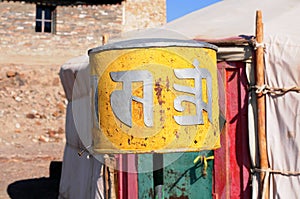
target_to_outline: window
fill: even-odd
[[[51,6],[37,5],[36,8],[36,24],[35,31],[38,32],[42,32],[55,33],[55,22],[56,14],[55,10],[56,8],[55,6]]]

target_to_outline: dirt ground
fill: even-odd
[[[62,161],[65,142],[65,111],[67,102],[65,98],[64,92],[58,75],[61,63],[52,63],[50,62],[41,64],[37,62],[23,62],[19,60],[5,62],[3,58],[0,64],[0,166],[1,170],[0,175],[0,199],[5,198],[10,198],[7,192],[8,185],[26,183],[26,189],[40,189],[26,182],[40,182],[40,185],[49,179],[49,167],[51,162]],[[58,181],[55,181],[57,187]]]

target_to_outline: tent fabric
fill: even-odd
[[[266,106],[267,140],[268,156],[270,167],[270,198],[299,198],[300,178],[300,153],[299,149],[300,137],[300,94],[295,92],[289,92],[282,95],[275,95],[271,93],[266,96]],[[300,88],[300,39],[296,37],[286,36],[270,36],[266,42],[265,67],[266,77],[266,85],[277,88],[288,88],[296,86]],[[293,174],[294,175],[279,174],[280,172]],[[272,170],[274,170],[279,173],[273,173]]]
[[[69,60],[61,66],[60,75],[61,81],[68,101],[72,101],[72,99],[77,99],[81,97],[81,96],[85,96],[89,94],[88,92],[89,90],[89,82],[85,80],[83,79],[85,78],[76,78],[78,71],[80,71],[81,76],[85,75],[89,76],[88,61],[88,56],[86,55],[82,55],[84,56],[75,57]],[[78,88],[74,89],[73,89],[75,82]],[[81,83],[77,81],[79,81],[84,81]]]
[[[218,39],[242,36],[255,34],[255,14],[256,10],[262,10],[265,33],[267,34],[284,33],[282,34],[291,33],[299,33],[300,27],[296,25],[299,11],[300,2],[296,0],[263,0],[265,1],[255,0],[248,1],[232,0],[224,0],[200,10],[199,10],[166,24],[164,28],[175,31],[189,38],[196,39],[196,38],[203,39]]]
[[[66,135],[66,143],[63,160],[62,172],[59,190],[59,199],[70,198],[74,199],[89,198],[101,199],[104,198],[103,187],[103,177],[101,173],[102,163],[101,159],[89,155],[88,151],[85,151],[80,157],[77,152],[87,149],[85,148],[91,144],[91,138],[89,133],[91,128],[90,117],[90,106],[89,87],[90,83],[89,72],[88,56],[80,56],[72,59],[68,61],[61,67],[60,74],[61,81],[67,97],[68,101],[66,117],[66,125],[65,129]]]
[[[103,189],[103,178],[101,173],[101,169],[102,165],[99,161],[92,157],[88,159],[84,156],[78,156],[78,149],[66,145],[64,153],[62,173],[59,190],[59,198],[64,199],[75,198],[73,199],[90,198],[100,199],[104,198]]]

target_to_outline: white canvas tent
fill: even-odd
[[[242,60],[247,61],[252,55],[248,47],[249,40],[255,33],[255,14],[256,10],[261,10],[263,15],[264,29],[265,60],[265,74],[266,84],[271,87],[280,88],[300,87],[300,38],[299,40],[300,28],[299,24],[300,18],[300,2],[296,0],[267,0],[263,1],[257,0],[246,1],[234,0],[225,0],[185,16],[167,24],[160,29],[143,31],[126,34],[121,39],[158,37],[188,39],[194,39],[213,42],[217,44],[226,42],[231,44],[219,48],[218,59],[235,60]],[[300,161],[299,157],[300,139],[300,94],[296,92],[288,92],[282,95],[278,95],[266,94],[266,112],[267,124],[266,128],[268,156],[270,166],[266,173],[268,178],[267,182],[269,190],[270,198],[298,198],[300,185]],[[74,185],[75,181],[67,178],[64,174],[69,170],[68,176],[74,173],[83,172],[83,169],[68,167],[64,167],[62,177],[61,190],[66,191],[62,194],[69,195],[71,191],[75,197],[81,190],[89,187]],[[257,147],[253,107],[249,103],[249,130],[250,148],[253,168],[258,167],[257,156]],[[256,174],[253,177],[253,192],[252,197],[257,199],[258,193],[258,188]],[[76,64],[78,60],[66,65],[71,67],[73,72],[70,76],[85,69],[72,65]],[[96,186],[91,184],[99,182],[99,178],[93,180],[86,180],[84,184],[90,186],[89,188]],[[85,160],[90,165],[83,165],[85,171],[94,168],[95,164],[90,162],[90,160]],[[71,78],[66,78],[62,81],[65,85],[69,84],[73,85]],[[64,163],[66,166],[65,160],[71,162],[72,157],[68,160],[67,156],[71,157],[66,150]],[[61,74],[66,74],[67,68],[64,64]],[[87,58],[83,58],[85,67],[88,67]],[[88,126],[90,121],[86,121],[82,126]],[[250,72],[253,64],[247,64]],[[89,83],[89,78],[87,74],[84,79]],[[90,108],[87,104],[82,106],[86,108]],[[235,45],[237,42],[244,45]],[[76,149],[71,153],[77,153]],[[70,187],[77,187],[71,190]],[[256,82],[249,82],[253,84]]]
[[[89,81],[89,77],[88,56],[86,56],[77,57],[70,60],[61,67],[60,76],[68,103],[67,107],[65,133],[66,131],[66,144],[64,154],[61,179],[60,181],[59,198],[62,199],[72,198],[76,199],[85,198],[104,198],[101,169],[102,163],[92,156],[90,158],[84,149],[88,144],[82,142],[79,136],[79,132],[88,132],[90,128],[90,118]]]

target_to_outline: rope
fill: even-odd
[[[252,173],[258,172],[262,173],[260,172],[263,172],[267,174],[271,173],[274,174],[278,174],[288,176],[296,176],[300,175],[300,171],[294,171],[296,172],[290,171],[285,171],[277,170],[273,170],[269,168],[266,169],[254,168],[252,169],[251,170]]]
[[[207,160],[213,160],[214,158],[214,156],[210,156],[208,157],[199,155],[199,156],[196,157],[193,162],[195,163],[193,164],[195,164],[200,161],[200,163],[203,163],[202,175],[205,176],[207,175],[207,166],[208,168]]]
[[[261,86],[255,86],[256,88],[256,93],[259,94],[259,93],[266,94],[266,91],[267,85],[263,85]]]
[[[267,85],[262,85],[260,86],[256,85],[254,86],[250,86],[249,89],[250,90],[254,89],[257,94],[261,94],[259,93],[266,95],[264,94],[269,94],[273,96],[283,95],[287,93],[288,92],[295,92],[300,93],[300,87],[293,86],[293,87],[286,88],[282,88],[270,87]]]
[[[251,174],[258,173],[264,172],[265,174],[263,185],[262,192],[262,198],[265,198],[268,182],[268,181],[270,174],[270,173],[275,174],[277,174],[287,176],[299,176],[300,174],[300,172],[298,171],[292,172],[294,171],[285,171],[277,170],[273,170],[269,168],[265,169],[261,168],[255,168],[251,169]]]
[[[255,50],[261,47],[265,50],[266,48],[266,44],[262,42],[261,43],[256,41],[254,38],[251,38],[250,41],[249,39],[250,45],[251,43],[254,48],[254,50]]]
[[[261,47],[265,49],[265,43],[261,43],[255,42],[254,45],[255,43],[254,48],[255,50]]]

